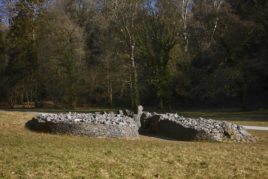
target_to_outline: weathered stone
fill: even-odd
[[[140,119],[142,115],[143,111],[143,107],[141,105],[137,107],[139,108],[138,109],[137,114],[134,114],[133,116],[134,120],[136,123],[139,129],[141,126],[141,124]]]
[[[200,140],[223,141],[227,141],[229,140],[241,142],[249,142],[255,139],[248,133],[247,133],[243,127],[229,122],[224,121],[220,121],[209,119],[200,118],[198,119],[189,118],[185,118],[176,114],[170,114],[172,113],[164,114],[160,114],[154,113],[144,112],[141,118],[141,124],[140,133],[158,134],[163,136],[168,137],[179,140],[187,140],[185,141],[194,140]]]
[[[134,115],[134,112],[127,109],[125,110],[124,111],[124,115],[131,117],[135,116]]]
[[[128,110],[120,111],[116,114],[112,112],[108,113],[105,112],[101,113],[100,112],[85,114],[87,113],[47,114],[40,114],[27,123],[26,126],[30,129],[35,131],[55,133],[63,134],[80,135],[99,137],[138,138],[139,133],[146,134],[155,134],[178,140],[184,140],[188,141],[197,140],[224,141],[251,142],[255,139],[241,126],[229,122],[200,118],[192,119],[194,118],[186,118],[177,114],[170,113],[162,114],[146,112],[143,112],[143,107],[139,105],[137,115]]]
[[[137,123],[131,118],[127,116],[117,115],[113,113],[103,114],[98,113],[92,114],[69,113],[67,114],[42,114],[34,118],[25,125],[30,129],[36,131],[54,133],[62,134],[81,135],[96,137],[107,137],[138,138],[139,135]]]

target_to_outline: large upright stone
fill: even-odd
[[[141,117],[143,113],[143,106],[139,105],[137,110],[137,114],[134,114],[133,119],[134,117],[134,120],[136,123],[139,129],[141,126]]]

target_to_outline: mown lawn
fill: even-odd
[[[258,142],[249,144],[231,143],[193,142],[170,141],[149,137],[141,136],[140,140],[112,139],[98,139],[94,138],[36,133],[27,130],[24,126],[25,122],[31,119],[34,113],[7,112],[0,112],[0,178],[89,178],[251,178],[268,178],[268,132],[251,132],[259,138]]]

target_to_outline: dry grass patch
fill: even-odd
[[[14,178],[19,177],[34,178],[38,177],[47,178],[233,178],[267,178],[268,174],[268,132],[252,132],[262,139],[256,143],[250,144],[228,143],[194,142],[169,141],[150,137],[141,136],[140,140],[99,139],[84,137],[44,134],[31,132],[24,128],[25,122],[31,119],[34,114],[30,113],[4,112],[0,112],[0,178]]]

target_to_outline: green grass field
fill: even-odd
[[[178,114],[179,114],[186,117],[193,117],[193,118],[197,117],[210,118],[220,120],[230,121],[241,125],[258,126],[264,126],[268,127],[268,110],[260,110],[258,111],[252,111],[240,112],[234,111],[216,112],[206,111],[208,112],[184,111],[179,111]]]
[[[0,178],[251,178],[268,178],[268,132],[253,131],[251,133],[259,138],[258,142],[249,144],[235,143],[193,142],[169,141],[151,137],[141,136],[140,140],[112,139],[100,139],[85,137],[46,134],[42,133],[36,133],[29,131],[24,127],[25,123],[33,117],[34,113],[8,112],[0,112]],[[267,120],[255,121],[248,121],[255,125],[260,123],[264,126],[268,126]],[[249,113],[250,118],[254,119],[255,114]],[[227,120],[229,114],[223,113],[227,118],[222,118]]]

